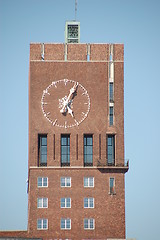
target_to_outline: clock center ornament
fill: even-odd
[[[53,126],[63,128],[69,128],[79,126],[86,118],[87,117],[90,110],[90,99],[89,95],[87,91],[80,83],[73,80],[64,79],[62,80],[53,81],[43,92],[41,100],[41,106],[42,112],[44,116]]]

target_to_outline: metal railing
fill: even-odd
[[[98,159],[97,162],[97,167],[125,167],[129,168],[129,159],[113,159],[112,163],[111,161],[108,161],[108,159]]]

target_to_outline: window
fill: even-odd
[[[109,107],[109,125],[112,126],[113,124],[113,107]]]
[[[70,135],[61,135],[61,166],[70,166]]]
[[[112,102],[113,102],[114,98],[113,100],[113,82],[110,82],[109,85],[109,101]]]
[[[47,135],[38,135],[38,166],[47,166]]]
[[[110,178],[110,194],[115,194],[115,178]]]
[[[93,136],[91,135],[84,135],[84,166],[93,166]]]
[[[40,230],[44,230],[48,229],[48,219],[38,219],[37,222],[37,229]]]
[[[61,208],[71,208],[71,198],[61,198]]]
[[[38,187],[48,187],[48,178],[46,177],[38,177],[38,182],[37,180],[38,184]]]
[[[94,208],[94,198],[84,198],[84,208]]]
[[[71,187],[71,177],[61,177],[61,187]]]
[[[89,219],[84,219],[84,229],[94,229],[95,228],[94,224],[95,226],[95,220],[91,218]]]
[[[37,208],[48,208],[48,198],[38,198],[37,201]]]
[[[108,135],[107,140],[107,163],[110,167],[111,166],[115,165],[115,136],[113,135]]]
[[[68,219],[63,219],[62,217],[61,222],[61,229],[67,229],[65,230],[71,229],[71,219],[67,218]]]
[[[84,187],[94,187],[94,177],[84,177]]]

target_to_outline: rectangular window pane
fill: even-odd
[[[48,179],[49,178],[45,177],[43,179],[43,185],[44,187],[48,186]]]
[[[92,165],[93,165],[93,136],[89,134],[90,135],[85,134],[84,137],[84,165],[88,166],[87,165],[87,164]]]
[[[95,178],[91,177],[89,179],[89,186],[92,187],[94,186],[94,179]]]
[[[37,203],[38,208],[42,208],[42,198],[38,198]]]
[[[111,127],[113,124],[113,107],[109,107],[109,123]]]
[[[112,101],[113,101],[113,83],[109,83],[109,100]]]
[[[94,187],[94,178],[92,177],[84,177],[84,187]]]
[[[65,178],[63,176],[61,179],[61,187],[64,187],[65,185]]]
[[[84,180],[84,187],[87,187],[88,185],[88,178],[85,177]]]
[[[94,227],[94,220],[92,219],[90,219],[90,229],[93,229]]]
[[[63,135],[65,134],[61,135],[61,165],[64,166],[67,164],[67,167],[70,163],[70,135],[67,134]]]
[[[42,185],[42,178],[40,177],[38,177],[38,187],[41,187]]]
[[[94,206],[94,202],[93,198],[90,198],[90,208],[93,208]]]
[[[65,229],[65,219],[61,219],[61,229]]]
[[[66,198],[66,207],[69,208],[71,207],[71,199],[70,198]]]
[[[115,137],[112,135],[108,135],[107,142],[107,161],[108,165],[114,165],[115,163]]]
[[[43,229],[47,229],[48,227],[47,228],[48,223],[47,219],[43,219]]]
[[[88,219],[84,219],[84,229],[88,229]]]
[[[71,178],[69,177],[61,177],[61,187],[71,187]]]
[[[66,178],[66,186],[71,186],[71,178],[69,177],[70,178]]]
[[[110,178],[110,194],[114,194],[115,192],[115,179],[114,178]]]
[[[48,198],[43,198],[43,207],[46,208],[48,207]]]
[[[88,198],[84,198],[84,208],[88,208]]]
[[[38,137],[38,165],[41,166],[47,166],[47,135],[43,135],[39,134]]]
[[[61,198],[61,208],[65,208],[65,198]]]
[[[42,227],[42,221],[43,220],[39,219],[37,221],[37,229],[41,229]]]
[[[67,219],[66,222],[66,228],[69,229],[70,229],[70,219]]]
[[[47,187],[48,185],[48,178],[44,177],[38,177],[38,187]]]

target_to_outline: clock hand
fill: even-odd
[[[64,100],[62,110],[61,108],[60,112],[63,113],[67,112],[68,109],[70,109],[68,112],[72,115],[69,111],[71,110],[72,111],[70,107],[68,106],[73,98],[72,94],[74,94],[77,89],[78,85],[78,82],[76,82],[72,88],[71,87],[70,92],[67,98],[67,99]]]
[[[69,106],[67,104],[67,109],[69,114],[73,117],[74,117],[73,112]]]

